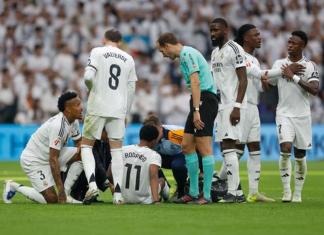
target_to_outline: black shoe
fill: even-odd
[[[245,203],[246,201],[246,199],[243,193],[242,195],[238,196],[236,196],[236,202],[241,203]]]
[[[235,203],[236,201],[236,196],[233,195],[229,193],[228,193],[218,202],[223,203]]]

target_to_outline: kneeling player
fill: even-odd
[[[16,192],[19,192],[28,198],[39,203],[62,203],[69,202],[73,203],[75,201],[68,195],[66,195],[61,177],[60,172],[66,170],[68,165],[72,163],[71,168],[77,167],[78,169],[82,168],[81,161],[75,161],[80,156],[80,150],[76,147],[63,147],[70,136],[78,146],[81,139],[78,120],[82,120],[82,104],[80,99],[75,92],[68,91],[59,97],[58,104],[59,113],[44,123],[32,136],[22,153],[20,161],[22,167],[33,187],[24,186],[11,180],[5,181],[3,199],[5,203],[11,203],[12,198]],[[71,173],[67,178],[65,183],[68,184],[75,176]],[[54,187],[56,185],[58,194]],[[80,174],[80,170],[76,173]]]
[[[160,201],[159,193],[168,194],[169,188],[163,179],[163,177],[159,178],[159,170],[161,166],[161,156],[152,149],[156,144],[158,140],[159,133],[156,127],[148,125],[141,127],[140,134],[140,143],[136,145],[123,146],[124,171],[123,180],[122,195],[126,203],[132,203],[149,204],[156,203]]]

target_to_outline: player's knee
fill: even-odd
[[[247,144],[249,152],[261,151],[260,150],[260,143],[258,142],[252,142]]]
[[[280,144],[280,146],[281,152],[286,153],[290,153],[291,151],[291,143],[284,143]]]
[[[57,203],[58,201],[58,199],[56,193],[49,191],[48,191],[44,194],[43,195],[47,203],[50,204]]]
[[[295,158],[304,158],[306,155],[306,150],[294,148],[294,154]]]

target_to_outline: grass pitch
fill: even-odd
[[[267,162],[262,164],[262,173],[260,187],[260,191],[276,199],[276,203],[250,203],[225,205],[218,203],[205,206],[189,205],[179,205],[168,203],[157,205],[130,205],[114,206],[111,202],[111,197],[107,192],[100,196],[106,203],[88,206],[78,205],[39,205],[28,200],[18,194],[14,197],[13,204],[7,205],[0,201],[0,234],[18,234],[30,235],[44,234],[48,235],[53,234],[57,235],[62,234],[86,234],[90,235],[103,234],[122,235],[126,234],[135,235],[139,234],[166,235],[172,234],[181,235],[203,235],[207,234],[242,235],[280,235],[323,234],[324,212],[324,162],[308,162],[308,174],[303,193],[303,200],[302,204],[288,203],[281,203],[280,199],[282,191],[277,162]],[[0,162],[0,180],[12,179],[26,185],[30,185],[17,162]],[[241,177],[243,188],[247,190],[247,174],[245,165],[242,161]],[[174,183],[170,171],[166,171],[168,178]],[[1,193],[3,188],[1,183],[0,187]],[[217,162],[217,169],[221,164]]]

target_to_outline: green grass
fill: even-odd
[[[260,190],[275,198],[278,202],[265,204],[260,203],[230,204],[232,205],[214,204],[205,206],[165,204],[157,205],[129,205],[115,206],[111,204],[111,197],[107,192],[101,196],[107,203],[88,206],[78,205],[39,205],[29,201],[20,195],[16,195],[13,204],[7,205],[0,202],[0,228],[1,234],[53,234],[57,235],[62,234],[110,234],[114,235],[125,234],[133,235],[138,234],[167,235],[171,234],[184,235],[203,235],[207,234],[242,235],[265,235],[269,234],[276,235],[323,234],[324,210],[324,162],[308,162],[308,174],[303,193],[303,204],[280,203],[282,189],[276,162],[263,163]],[[0,180],[13,179],[27,185],[30,184],[17,163],[8,163],[0,162]],[[244,189],[247,188],[247,177],[245,163],[241,163],[242,167],[241,176]],[[173,179],[169,171],[167,171],[168,178]],[[0,189],[2,193],[2,183]],[[219,168],[219,162],[216,167]]]

